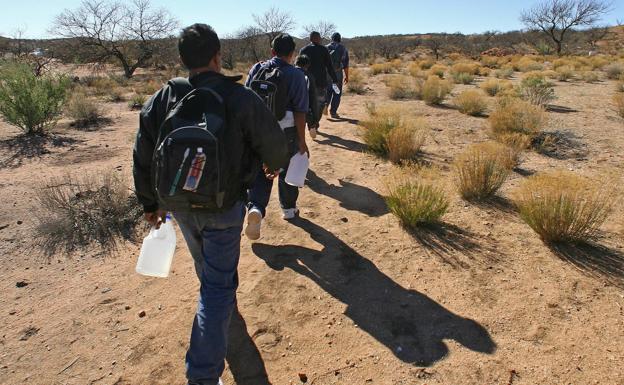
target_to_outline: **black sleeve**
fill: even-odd
[[[152,183],[152,159],[157,140],[159,124],[162,118],[161,113],[163,110],[163,103],[167,103],[169,92],[168,87],[165,87],[152,96],[145,104],[142,109],[139,116],[139,127],[136,138],[133,154],[133,172],[135,191],[138,201],[144,208],[144,212],[155,212],[158,208],[158,204],[155,192]]]
[[[260,159],[270,170],[277,170],[281,168],[285,168],[289,160],[288,156],[287,143],[286,137],[277,120],[259,97],[251,91],[245,89],[246,95],[243,97],[248,100],[249,108],[244,109],[249,112],[243,119],[243,128],[244,134],[252,149]]]
[[[313,124],[318,123],[320,119],[320,115],[318,99],[318,93],[314,77],[310,74],[308,74],[309,99],[310,108],[313,122]]]
[[[323,54],[324,58],[325,66],[329,75],[334,83],[338,83],[338,81],[329,51],[326,47],[323,46]]]

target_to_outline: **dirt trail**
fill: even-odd
[[[339,384],[624,384],[624,331],[623,291],[592,269],[582,270],[560,258],[541,243],[537,236],[512,212],[506,200],[487,208],[465,204],[451,192],[452,205],[442,227],[409,235],[388,212],[382,198],[382,178],[393,166],[366,154],[357,132],[357,119],[363,118],[365,101],[385,99],[382,88],[374,82],[377,93],[344,97],[341,121],[323,121],[319,140],[311,145],[312,171],[301,195],[302,218],[291,224],[281,220],[274,193],[260,243],[243,242],[240,269],[239,308],[242,318],[235,317],[229,361],[224,378],[226,384],[266,384],[265,371],[273,384],[301,384],[299,374],[305,374],[308,384],[322,385]],[[89,253],[70,259],[60,256],[46,263],[38,251],[29,247],[35,223],[31,195],[38,181],[31,176],[116,168],[129,177],[136,113],[125,111],[125,105],[110,106],[115,123],[97,132],[60,131],[61,144],[32,159],[17,156],[0,168],[0,192],[4,199],[0,216],[0,236],[1,274],[0,285],[0,384],[184,384],[183,360],[196,303],[198,285],[188,253],[180,237],[170,279],[148,279],[133,273],[138,247],[128,244],[118,256],[102,259]],[[573,132],[587,147],[582,157],[561,159],[530,153],[522,165],[526,172],[564,166],[584,173],[622,165],[622,126],[605,107],[611,83],[587,86],[558,85],[559,103],[578,112],[552,115],[561,129]],[[434,130],[423,155],[447,174],[454,155],[468,144],[486,139],[483,119],[466,117],[451,109],[426,107],[422,102],[403,102],[426,116]],[[604,254],[622,260],[622,222],[616,218],[607,228]],[[524,176],[517,173],[504,187],[504,195]],[[10,138],[15,132],[3,126],[3,138]],[[16,153],[3,146],[3,160]],[[28,286],[16,288],[17,281],[25,281]]]

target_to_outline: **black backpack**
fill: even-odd
[[[153,159],[154,185],[160,208],[170,211],[187,211],[193,209],[201,209],[212,212],[223,211],[225,200],[225,189],[227,185],[228,155],[223,146],[223,135],[227,127],[225,106],[223,97],[210,87],[193,88],[186,78],[177,78],[169,81],[177,100],[167,115],[160,128],[159,136]]]
[[[330,55],[333,67],[336,72],[337,72],[343,69],[342,59],[342,51],[339,46],[338,46],[333,49],[329,50]]]
[[[258,71],[254,76],[249,84],[249,88],[255,92],[265,103],[272,112],[278,121],[283,119],[286,114],[288,103],[288,90],[283,71],[280,66],[263,63]]]

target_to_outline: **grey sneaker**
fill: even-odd
[[[299,215],[299,209],[297,208],[293,208],[291,209],[283,209],[283,219],[285,220],[289,220],[293,219]]]

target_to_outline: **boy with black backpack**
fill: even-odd
[[[166,219],[166,211],[172,211],[194,260],[196,272],[201,284],[198,308],[193,324],[189,348],[186,357],[186,373],[189,385],[213,385],[222,384],[219,378],[223,371],[229,321],[236,302],[236,290],[238,283],[237,267],[240,253],[240,242],[245,212],[246,192],[259,170],[261,163],[274,170],[285,166],[288,161],[285,137],[275,117],[254,93],[236,82],[242,77],[229,77],[221,74],[220,40],[214,30],[206,24],[195,24],[184,29],[179,37],[178,46],[181,60],[189,72],[189,79],[178,78],[173,79],[148,100],[140,114],[140,125],[133,154],[136,196],[144,208],[146,221],[158,228]]]
[[[250,88],[260,96],[274,113],[288,140],[288,154],[291,158],[295,153],[309,154],[305,136],[306,117],[309,107],[308,91],[305,76],[301,71],[291,65],[295,50],[295,43],[293,37],[287,34],[281,34],[272,41],[272,59],[258,63],[251,68],[246,84]],[[269,165],[265,165],[264,172],[259,174],[249,192],[249,196],[247,225],[245,232],[248,238],[252,240],[259,239],[262,220],[266,214],[266,210],[270,197],[274,178],[278,177],[279,198],[284,219],[289,220],[295,218],[298,214],[297,201],[299,193],[298,187],[287,184],[285,180],[285,176],[288,170],[288,166],[278,169],[273,168]]]
[[[338,109],[340,104],[343,85],[348,83],[349,79],[349,54],[347,49],[341,42],[341,36],[337,31],[331,35],[332,42],[327,45],[330,55],[335,73],[338,80],[337,83],[340,93],[336,93],[331,86],[327,87],[327,91],[326,102],[329,107],[330,116],[335,119],[339,119]]]

